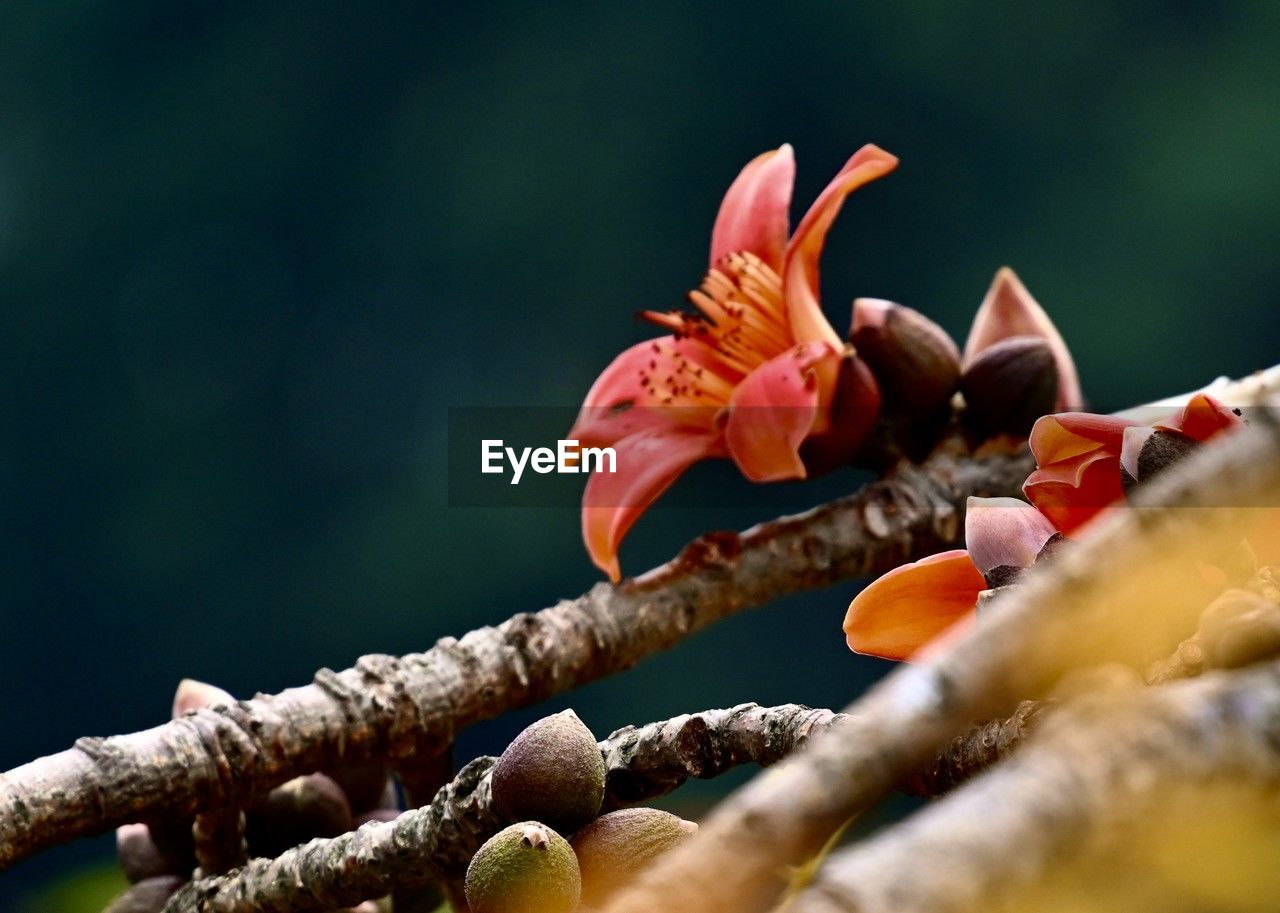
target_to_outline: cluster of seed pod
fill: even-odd
[[[474,856],[466,872],[465,891],[470,913],[570,913],[594,909],[665,851],[696,831],[696,824],[653,808],[627,808],[600,815],[605,792],[606,769],[594,735],[571,710],[541,719],[522,732],[504,752],[491,773],[491,799],[500,816],[514,822],[487,840]]]
[[[389,820],[400,812],[399,790],[385,765],[374,763],[306,775],[287,781],[243,813],[243,842],[237,853],[243,857],[274,857],[287,849],[318,837],[333,837],[373,820]],[[122,826],[117,831],[117,858],[131,887],[113,902],[106,913],[158,913],[182,884],[198,872],[197,848],[191,819],[161,818]],[[234,698],[221,688],[186,679],[177,688],[173,708],[174,718],[204,707],[235,704]],[[371,901],[354,908],[354,913],[378,913],[389,909],[384,903]]]

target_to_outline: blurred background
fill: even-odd
[[[79,2],[3,4],[0,14],[0,501],[4,519],[1,768],[69,747],[76,737],[136,730],[165,720],[176,681],[194,675],[245,696],[307,682],[318,666],[347,667],[363,652],[403,653],[581,592],[599,578],[583,553],[573,507],[450,507],[447,474],[449,408],[500,406],[572,411],[600,369],[622,348],[649,335],[632,313],[677,306],[701,278],[712,220],[724,189],[749,157],[788,140],[798,149],[797,208],[806,205],[857,146],[872,140],[902,157],[900,171],[853,197],[831,236],[824,264],[825,308],[841,329],[854,295],[894,298],[930,314],[960,339],[997,266],[1012,264],[1062,328],[1096,408],[1117,409],[1276,362],[1280,289],[1280,5],[1270,3],[988,4],[685,4]],[[749,700],[842,706],[888,665],[847,653],[839,627],[854,583],[746,613],[619,678],[466,732],[459,755],[498,751],[531,718],[572,704],[600,736],[623,724]],[[700,466],[634,529],[621,554],[626,571],[647,569],[704,529],[743,526],[854,488],[852,471],[805,485],[749,486],[722,462]],[[108,836],[49,852],[0,876],[0,908],[75,913],[94,910],[114,844]],[[693,796],[713,796],[729,782],[694,787]]]

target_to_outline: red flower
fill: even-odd
[[[583,495],[583,536],[592,561],[616,581],[621,575],[616,553],[622,539],[644,510],[693,463],[708,457],[730,457],[749,480],[768,481],[804,477],[807,473],[802,444],[830,451],[833,444],[852,455],[877,418],[880,396],[869,370],[852,354],[822,314],[819,301],[818,263],[828,231],[849,192],[893,170],[898,159],[871,144],[860,149],[821,193],[788,240],[789,211],[794,172],[793,150],[786,146],[750,161],[728,190],[712,231],[709,271],[700,288],[688,296],[697,313],[644,313],[645,317],[673,334],[631,347],[615,359],[590,389],[570,437],[589,447],[613,446],[617,455],[616,473],[594,472]]]

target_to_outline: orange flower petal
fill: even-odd
[[[908,658],[954,624],[973,613],[979,593],[986,588],[985,580],[964,550],[953,550],[934,555],[891,571],[871,583],[850,604],[843,626],[849,648],[855,652],[901,660]]]
[[[1124,429],[1136,425],[1134,421],[1113,416],[1078,412],[1067,412],[1045,416],[1037,420],[1031,431],[1029,444],[1039,466],[1044,467],[1104,448],[1118,456],[1121,448]]]
[[[753,481],[762,482],[805,477],[806,469],[799,452],[800,446],[814,428],[825,393],[827,405],[838,372],[841,350],[822,343],[809,343],[794,347],[767,362],[748,375],[734,392],[723,434],[729,453],[744,475]]]
[[[761,154],[745,166],[728,190],[721,205],[712,233],[710,256],[710,266],[714,268],[726,254],[747,251],[755,254],[776,271],[780,269],[789,229],[789,212],[795,172],[794,154],[790,144],[785,144],[778,149]]]
[[[1154,428],[1183,433],[1203,443],[1221,432],[1244,426],[1244,421],[1231,407],[1203,393],[1199,393],[1193,396],[1178,414],[1167,421],[1155,423]]]
[[[1023,485],[1024,496],[1061,532],[1070,535],[1110,505],[1122,500],[1124,496],[1119,469],[1119,456],[1101,449],[1094,453],[1083,455],[1071,461],[1062,461],[1049,467],[1033,471]]]
[[[792,330],[797,342],[822,341],[838,344],[840,340],[821,311],[818,265],[827,234],[848,195],[863,185],[892,171],[898,164],[898,158],[869,143],[855,154],[821,193],[800,222],[785,251],[782,270],[784,292]]]
[[[616,443],[617,469],[615,473],[595,471],[588,481],[583,495],[582,526],[584,541],[592,561],[616,583],[621,576],[617,553],[620,544],[631,527],[647,508],[692,464],[707,457],[724,455],[718,435],[704,430],[665,427],[645,429]]]
[[[963,360],[966,367],[980,353],[994,344],[1013,336],[1031,335],[1044,339],[1049,345],[1058,374],[1058,391],[1055,407],[1057,411],[1078,409],[1084,404],[1076,367],[1065,342],[1047,314],[1009,267],[1002,267],[998,272],[976,315],[965,347]]]

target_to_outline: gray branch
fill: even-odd
[[[0,776],[0,870],[50,845],[158,815],[186,816],[231,805],[246,806],[292,776],[378,759],[397,764],[444,750],[460,727],[536,702],[628,668],[721,619],[789,593],[879,572],[956,543],[967,496],[1014,494],[1031,466],[1026,451],[987,446],[974,456],[955,438],[946,441],[920,466],[903,463],[860,492],[801,514],[763,523],[743,533],[714,533],[693,541],[676,559],[617,587],[601,583],[582,596],[536,613],[520,613],[498,626],[478,629],[459,639],[445,638],[427,652],[399,657],[371,654],[343,672],[320,670],[312,684],[225,707],[200,709],[159,727],[129,735],[80,739],[72,749],[28,763]]]

